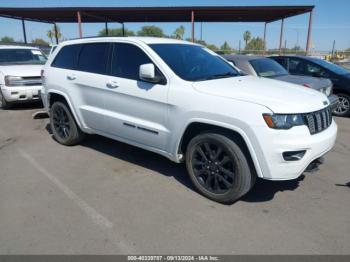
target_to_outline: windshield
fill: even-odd
[[[239,72],[217,55],[213,54],[208,50],[200,46],[185,44],[151,44],[150,46],[178,76],[187,81],[199,81],[222,78],[238,76]]]
[[[29,64],[45,64],[45,63],[47,59],[46,57],[40,50],[36,49],[21,49],[17,48],[19,49],[0,49],[0,65],[8,65]]]
[[[313,62],[335,73],[341,75],[350,74],[350,71],[346,69],[345,68],[335,64],[329,62],[324,60],[318,59],[312,59]]]
[[[285,75],[289,74],[288,73],[279,63],[271,59],[267,58],[260,58],[262,59],[257,59],[249,61],[252,66],[254,69],[258,76],[265,77],[275,77]]]

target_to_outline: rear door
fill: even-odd
[[[61,90],[65,94],[66,94],[73,105],[72,109],[78,116],[84,127],[100,130],[104,130],[104,123],[103,106],[104,108],[103,92],[105,88],[105,79],[107,70],[109,45],[108,43],[89,43],[83,44],[68,45],[61,48],[51,64],[51,70],[48,70],[49,77],[47,77],[47,86],[57,90]]]
[[[168,84],[167,82],[157,84],[143,81],[139,79],[139,69],[140,65],[150,63],[155,64],[145,50],[131,43],[114,43],[111,65],[111,75],[107,84],[108,95],[105,96],[106,122],[106,129],[109,134],[141,144],[164,150],[169,134],[167,127],[167,118],[168,106],[167,102]],[[162,74],[157,67],[157,74]]]
[[[109,50],[111,45],[105,42],[98,42],[96,43],[92,43],[82,44],[81,47],[77,63],[77,70],[71,76],[71,81],[74,86],[73,92],[75,93],[76,103],[79,103],[79,110],[87,127],[102,131],[105,129],[104,105],[104,96],[106,92],[106,77],[108,69]]]

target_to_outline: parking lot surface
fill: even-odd
[[[66,147],[59,144],[51,137],[47,119],[33,119],[32,114],[41,108],[35,105],[24,105],[11,110],[0,110],[0,254],[192,254],[350,254],[350,119],[336,118],[339,128],[336,146],[326,157],[326,161],[317,173],[304,175],[297,180],[281,182],[259,180],[251,192],[235,204],[228,206],[212,202],[195,192],[186,173],[184,165],[178,165],[158,155],[121,143],[97,136],[91,136],[80,146]]]

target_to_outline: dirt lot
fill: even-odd
[[[53,140],[47,127],[48,119],[32,119],[32,114],[40,109],[31,104],[19,108],[0,112],[0,254],[155,254],[336,254],[350,254],[350,119],[335,119],[340,127],[336,146],[326,157],[326,162],[317,173],[303,176],[296,181],[274,182],[259,180],[252,192],[234,205],[226,206],[211,201],[194,192],[183,165],[178,165],[158,155],[107,139],[96,136],[91,137],[80,146],[64,147]]]

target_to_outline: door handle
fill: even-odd
[[[76,78],[76,76],[74,75],[67,75],[67,79],[70,80],[75,80]]]
[[[109,81],[111,82],[107,82],[106,85],[108,88],[118,88],[119,86],[117,82],[115,81]]]

